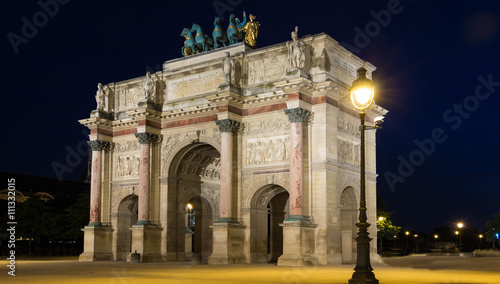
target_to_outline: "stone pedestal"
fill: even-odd
[[[141,262],[152,262],[163,261],[163,258],[160,252],[161,250],[161,236],[162,228],[157,227],[153,225],[133,225],[131,229],[132,233],[132,245],[131,252],[134,253],[136,252],[140,254]],[[131,260],[130,259],[130,253],[127,257],[127,261]]]
[[[246,262],[244,252],[244,232],[245,226],[243,226],[238,223],[216,223],[211,227],[213,231],[213,252],[208,259],[208,264],[240,264]]]
[[[304,266],[317,265],[318,261],[314,254],[315,243],[314,232],[317,225],[307,221],[286,221],[282,224],[279,225],[283,227],[283,234],[284,238],[283,243],[283,255],[278,258],[278,266]]]
[[[185,247],[186,261],[188,261],[192,259],[193,255],[193,246],[192,242],[193,236],[193,231],[190,231],[192,230],[186,228],[185,235]]]
[[[112,237],[113,229],[107,227],[97,226],[87,226],[81,230],[84,232],[84,251],[79,257],[79,261],[88,261],[109,260],[113,260],[112,249]]]

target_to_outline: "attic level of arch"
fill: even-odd
[[[353,110],[348,98],[348,90],[356,76],[356,69],[364,65],[368,70],[367,75],[370,79],[375,67],[351,54],[325,33],[299,39],[306,47],[303,51],[303,63],[299,65],[293,64],[289,42],[256,49],[249,49],[242,43],[197,55],[171,60],[164,63],[162,71],[120,82],[104,85],[99,83],[96,95],[97,108],[91,113],[90,118],[80,121],[88,126],[99,125],[99,128],[117,130],[145,125],[159,129],[185,125],[187,119],[197,122],[216,120],[210,117],[226,111],[234,115],[245,116],[276,110],[287,109],[287,102],[299,100],[306,105],[330,104],[351,115],[357,117],[358,113]],[[383,113],[383,109],[375,104],[368,115],[368,120]]]

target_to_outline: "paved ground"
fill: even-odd
[[[6,261],[0,261],[0,283],[33,283],[38,284],[49,283],[53,284],[64,283],[118,283],[122,284],[143,283],[186,283],[201,282],[202,284],[217,283],[346,283],[352,274],[353,265],[343,265],[324,267],[287,268],[268,264],[264,265],[241,265],[223,266],[191,265],[187,263],[154,263],[132,264],[124,262],[88,262],[82,263],[75,260],[67,259],[35,260],[19,260],[16,264],[16,277],[7,275]],[[464,284],[475,283],[500,284],[500,258],[468,258],[437,256],[432,257],[420,256],[409,256],[396,258],[384,259],[385,264],[374,264],[375,273],[380,283],[395,284],[433,283],[437,284],[460,283]]]

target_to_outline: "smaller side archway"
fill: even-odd
[[[190,199],[189,203],[192,207],[189,220],[188,227],[192,231],[191,239],[186,238],[186,241],[192,241],[191,250],[192,248],[192,256],[191,260],[195,263],[200,264],[208,264],[208,257],[212,254],[213,248],[213,236],[212,229],[209,227],[213,225],[213,210],[211,204],[203,197],[197,196]],[[187,256],[190,252],[186,251]]]
[[[346,264],[350,264],[355,262],[356,254],[357,248],[356,250],[355,239],[357,230],[355,226],[358,214],[357,201],[356,195],[354,189],[349,186],[344,189],[341,195],[340,200],[340,220],[341,242],[341,259],[342,263]]]
[[[263,187],[256,192],[252,198],[250,212],[250,262],[255,263],[277,262],[278,258],[283,254],[283,229],[280,225],[286,218],[288,214],[288,207],[289,193],[282,187],[274,184],[270,184]]]
[[[131,253],[132,238],[132,234],[131,230],[132,225],[136,224],[138,219],[138,196],[132,194],[124,197],[120,203],[115,217],[117,218],[116,222],[115,235],[116,240],[115,245],[115,260],[126,260],[128,255]]]

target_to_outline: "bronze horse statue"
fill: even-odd
[[[220,18],[216,17],[214,21],[214,29],[212,34],[213,36],[214,48],[219,48],[217,47],[225,46],[229,44],[229,39],[228,41],[227,33],[221,29],[220,22]]]

